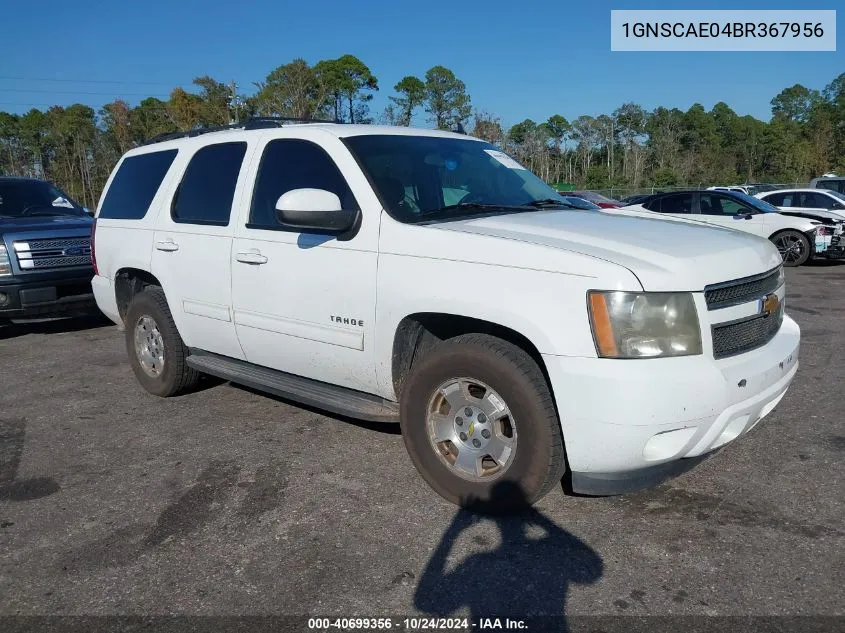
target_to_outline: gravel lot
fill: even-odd
[[[750,433],[687,474],[651,491],[614,498],[574,498],[556,490],[540,503],[533,521],[470,519],[430,491],[411,466],[397,428],[350,422],[227,384],[212,384],[197,393],[166,400],[147,395],[137,384],[125,358],[122,334],[111,324],[92,319],[0,326],[0,615],[164,614],[213,615],[257,614],[368,615],[428,614],[707,615],[845,615],[844,492],[845,266],[820,264],[789,271],[787,310],[802,326],[801,366],[795,383],[775,412]]]

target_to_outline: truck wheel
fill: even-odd
[[[195,386],[201,374],[186,364],[187,350],[175,326],[163,291],[159,288],[153,287],[140,292],[132,298],[127,310],[125,320],[125,336],[126,346],[132,368],[139,382],[149,393],[163,397],[177,395]]]
[[[812,252],[813,246],[807,236],[801,232],[796,230],[784,230],[772,236],[771,240],[779,250],[783,259],[784,266],[793,267],[802,265],[807,262]]]
[[[540,499],[559,483],[565,469],[563,442],[559,422],[548,386],[538,365],[526,352],[511,343],[488,335],[466,334],[449,340],[437,346],[412,368],[402,393],[400,423],[406,448],[416,468],[433,489],[447,500],[466,507],[481,507],[493,511],[513,510]],[[522,498],[502,499],[493,489],[503,482],[522,491]]]

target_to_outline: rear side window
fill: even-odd
[[[680,193],[678,194],[670,194],[656,199],[651,202],[647,208],[652,211],[663,213],[680,214],[692,214],[693,198],[693,193]]]
[[[786,207],[791,206],[791,201],[792,199],[791,194],[781,193],[777,193],[769,195],[762,197],[765,201],[776,206],[782,207]],[[789,203],[786,202],[788,195]]]
[[[236,185],[246,150],[247,144],[243,142],[212,144],[199,149],[190,160],[173,201],[171,209],[171,217],[175,222],[197,224],[226,226],[229,222]]]
[[[253,228],[281,228],[275,217],[276,202],[281,195],[294,189],[307,188],[322,189],[336,194],[340,200],[342,208],[350,210],[359,208],[346,181],[333,161],[324,149],[312,142],[294,139],[280,139],[269,142],[264,150],[255,185],[248,227]]]
[[[131,219],[136,220],[144,218],[150,205],[177,153],[177,149],[159,151],[128,157],[121,164],[104,198],[98,217],[106,219]]]

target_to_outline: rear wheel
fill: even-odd
[[[812,250],[812,245],[808,237],[800,231],[794,230],[785,230],[774,235],[771,239],[781,254],[785,266],[791,267],[803,265],[810,257]]]
[[[488,335],[468,334],[446,341],[427,354],[412,370],[406,382],[401,403],[401,426],[406,447],[416,468],[433,489],[447,500],[466,507],[496,511],[516,509],[537,501],[559,483],[565,468],[561,431],[549,388],[538,365],[525,351],[510,343]],[[512,493],[503,497],[501,490],[508,490]]]
[[[138,380],[147,391],[155,395],[165,397],[179,394],[194,387],[200,376],[199,372],[189,367],[186,362],[188,353],[173,321],[164,293],[160,288],[155,287],[146,289],[133,297],[127,309],[125,320],[125,336],[126,346],[132,368]]]

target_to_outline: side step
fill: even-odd
[[[192,349],[186,361],[188,365],[197,370],[229,381],[286,398],[299,403],[357,419],[376,422],[399,422],[399,404],[376,396],[279,371],[223,356],[198,350]]]

